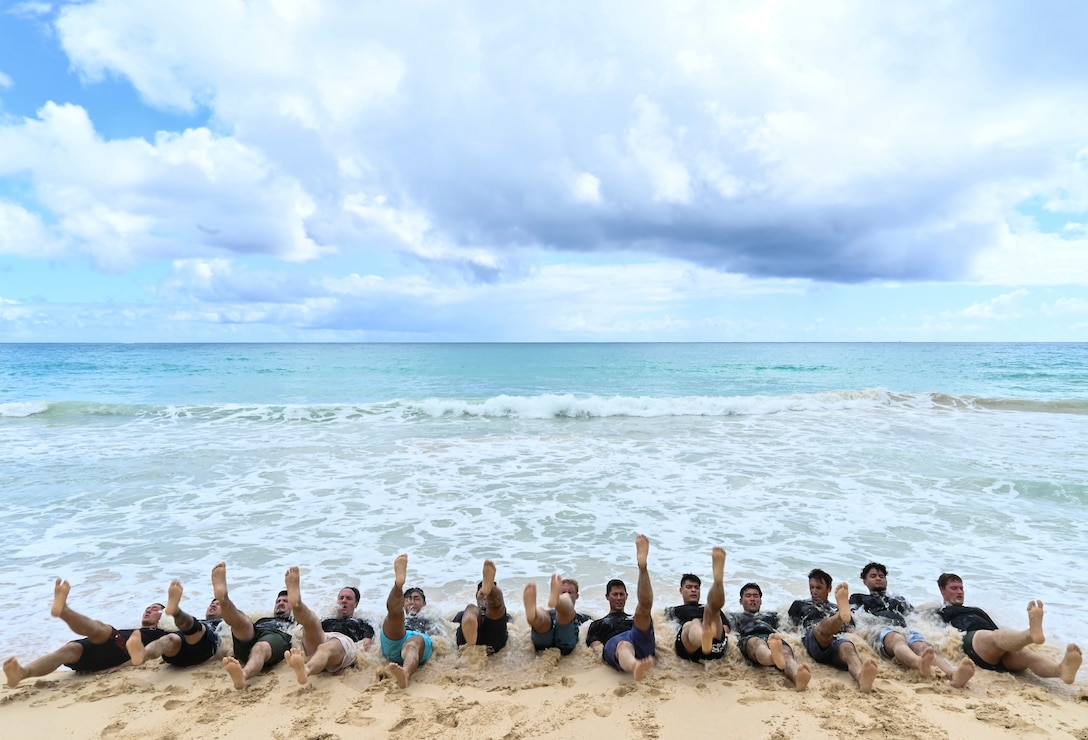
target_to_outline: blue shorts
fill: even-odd
[[[387,637],[383,630],[380,635],[381,652],[386,659],[397,664],[403,665],[402,649],[405,641],[411,637],[417,635],[422,637],[424,641],[424,648],[418,664],[422,665],[431,657],[433,650],[431,636],[415,631],[407,630],[405,636],[396,641]]]
[[[871,636],[870,646],[885,659],[891,659],[894,657],[888,653],[884,645],[884,641],[890,633],[895,632],[901,634],[906,638],[908,646],[913,645],[919,642],[925,642],[924,636],[919,632],[912,630],[909,631],[902,628],[890,626],[885,626],[876,630]]]
[[[565,625],[560,625],[553,617],[551,629],[544,634],[533,630],[531,634],[532,642],[537,652],[548,648],[559,648],[561,655],[569,655],[577,645],[579,636],[579,626],[575,620]]]
[[[837,637],[825,648],[820,646],[814,635],[814,628],[810,628],[805,633],[802,639],[802,643],[812,658],[818,663],[831,665],[843,670],[847,670],[847,664],[839,657],[839,647],[843,644],[851,641]]]
[[[636,626],[609,639],[603,648],[602,657],[605,663],[618,670],[623,670],[618,661],[616,655],[618,645],[622,642],[629,642],[633,645],[635,658],[639,660],[655,655],[655,641],[652,621],[648,631],[643,631]]]

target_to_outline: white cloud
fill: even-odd
[[[576,176],[572,185],[572,194],[576,200],[586,203],[601,203],[600,187],[601,183],[599,178],[588,172],[583,172]]]
[[[1043,312],[1049,316],[1075,315],[1084,314],[1088,314],[1088,299],[1076,297],[1066,297],[1057,299],[1043,305]]]
[[[2,71],[0,71],[0,88],[6,89],[11,87],[13,83],[12,79],[6,74]]]
[[[1029,295],[1029,291],[1025,289],[1018,289],[989,300],[974,303],[961,311],[960,315],[967,318],[980,319],[1005,319],[1018,318],[1021,314],[1020,300]]]
[[[264,253],[295,261],[312,259],[329,250],[318,246],[306,233],[305,221],[315,212],[312,198],[295,182],[280,175],[263,154],[231,137],[218,136],[204,128],[175,133],[161,132],[152,144],[142,139],[103,140],[94,130],[85,110],[77,106],[46,103],[39,117],[0,127],[0,175],[29,174],[37,201],[55,222],[54,244],[64,244],[70,256],[86,255],[106,269],[126,269],[143,260],[222,252]]]

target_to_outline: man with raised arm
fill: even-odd
[[[654,663],[655,641],[651,612],[653,601],[652,587],[647,566],[650,541],[644,534],[638,534],[635,539],[636,549],[636,560],[638,569],[637,602],[631,629],[612,637],[606,642],[602,651],[602,660],[617,670],[631,674],[636,681],[641,681]]]
[[[421,589],[413,588],[405,592],[403,587],[406,579],[408,559],[407,554],[401,554],[394,560],[394,582],[386,601],[387,613],[383,621],[380,636],[382,654],[389,662],[387,669],[402,689],[407,687],[411,677],[431,656],[433,649],[431,637],[421,630],[430,628],[430,621],[418,616],[418,612],[427,602]]]
[[[1058,662],[1043,654],[1027,649],[1029,645],[1045,643],[1045,637],[1042,624],[1044,612],[1043,601],[1030,601],[1027,608],[1029,624],[1027,631],[1000,629],[982,608],[964,606],[965,592],[962,578],[952,573],[943,573],[938,579],[938,585],[945,604],[935,612],[941,619],[963,633],[962,647],[966,655],[981,668],[1001,672],[1028,670],[1042,678],[1060,678],[1065,684],[1072,684],[1083,660],[1082,651],[1076,644],[1068,644],[1062,660]]]
[[[291,638],[287,631],[295,624],[291,615],[292,611],[286,590],[280,591],[275,602],[273,616],[253,621],[235,606],[229,595],[226,577],[226,564],[221,562],[212,568],[211,578],[214,596],[218,599],[224,620],[232,628],[233,656],[224,657],[222,662],[236,689],[243,689],[250,678],[283,660],[291,645]]]
[[[508,623],[512,621],[507,612],[502,592],[495,580],[497,570],[493,561],[485,559],[482,570],[482,580],[477,584],[476,603],[468,605],[454,617],[453,622],[458,623],[455,638],[457,646],[472,645],[486,646],[488,654],[498,653],[506,645],[508,637]]]
[[[300,574],[298,566],[293,566],[285,573],[285,582],[288,600],[295,620],[302,626],[302,650],[293,647],[285,657],[299,684],[306,685],[310,676],[324,671],[338,676],[357,661],[356,639],[347,633],[326,628],[326,621],[331,626],[334,622],[345,629],[352,625],[350,616],[323,621],[302,600],[300,589]],[[338,614],[350,605],[353,592],[348,588],[344,588],[338,597]],[[362,629],[355,633],[362,639]]]
[[[156,628],[164,608],[163,604],[154,603],[145,608],[141,620],[141,628],[133,630],[118,630],[107,624],[80,614],[68,607],[67,600],[71,587],[68,581],[57,578],[54,587],[54,599],[50,612],[52,616],[63,620],[72,631],[84,638],[69,642],[57,650],[35,659],[24,666],[13,656],[4,661],[3,667],[8,687],[15,688],[23,679],[44,676],[64,665],[77,672],[99,672],[127,664],[130,659],[126,643],[132,634],[136,634],[144,645],[164,636],[166,631]]]
[[[852,642],[839,636],[843,632],[852,631],[852,616],[849,600],[849,589],[847,583],[840,583],[835,588],[835,604],[827,600],[831,591],[832,577],[824,571],[817,568],[808,573],[810,600],[794,600],[788,612],[792,622],[804,631],[802,642],[809,654],[816,662],[833,666],[849,672],[863,693],[870,693],[879,669],[877,662],[872,657],[862,660]]]
[[[738,648],[747,661],[754,665],[773,666],[784,673],[787,679],[794,683],[796,690],[800,692],[805,690],[811,678],[811,670],[806,663],[797,664],[791,646],[783,641],[778,629],[779,615],[773,612],[761,612],[762,594],[760,586],[755,583],[746,583],[740,590],[739,602],[743,611],[731,614],[738,638]]]
[[[582,623],[590,619],[587,615],[577,613],[575,607],[579,591],[577,581],[569,578],[564,579],[557,573],[553,573],[550,580],[550,590],[547,610],[537,606],[537,585],[531,582],[526,585],[523,594],[526,618],[531,630],[531,639],[536,651],[541,651],[552,647],[559,649],[561,655],[569,655],[578,643],[579,629]]]
[[[602,618],[591,622],[587,632],[586,645],[595,649],[604,645],[611,637],[629,630],[633,627],[633,618],[624,611],[628,595],[625,583],[619,579],[611,579],[606,585],[605,597],[610,606],[610,613]]]
[[[178,629],[144,645],[139,634],[134,632],[129,638],[126,645],[133,665],[137,666],[160,657],[167,663],[176,667],[189,667],[203,663],[215,655],[219,646],[219,638],[215,628],[222,622],[220,604],[214,597],[207,607],[204,620],[198,620],[181,609],[180,604],[183,593],[182,583],[175,579],[169,585],[165,613],[173,618]]]
[[[683,604],[665,609],[665,616],[679,622],[674,648],[678,657],[689,661],[714,660],[723,658],[726,652],[729,627],[722,609],[725,602],[723,581],[726,553],[722,547],[714,547],[712,551],[712,563],[713,583],[708,594],[708,601],[705,607],[700,603],[701,581],[698,576],[688,573],[682,576],[679,590],[683,598]]]
[[[853,612],[868,614],[871,620],[857,620],[859,632],[863,631],[873,650],[886,659],[892,659],[908,668],[914,669],[927,678],[932,675],[932,666],[936,665],[950,680],[954,688],[963,688],[975,673],[975,665],[965,658],[957,667],[940,655],[921,633],[906,628],[906,617],[915,609],[903,596],[890,596],[887,592],[887,569],[882,563],[871,562],[864,566],[860,577],[870,594],[852,594],[849,599]]]

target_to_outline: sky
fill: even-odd
[[[0,2],[0,342],[473,341],[1088,341],[1088,3],[950,0],[709,2],[362,2],[355,0],[99,0]]]

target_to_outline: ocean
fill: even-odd
[[[935,579],[944,570],[964,576],[969,603],[986,607],[1003,626],[1024,628],[1028,599],[1044,600],[1049,643],[1086,640],[1083,609],[1088,593],[1088,344],[0,344],[0,539],[4,544],[0,652],[25,661],[72,638],[63,623],[48,616],[54,578],[70,580],[72,608],[122,627],[135,626],[146,603],[164,600],[170,578],[184,582],[188,609],[200,614],[211,595],[209,573],[215,562],[226,561],[233,600],[249,612],[270,610],[287,566],[301,565],[306,600],[325,611],[343,584],[361,588],[363,613],[380,620],[396,554],[409,552],[409,584],[424,587],[433,610],[450,615],[471,600],[484,558],[495,559],[511,613],[521,619],[521,588],[556,571],[581,582],[580,611],[603,615],[605,581],[618,576],[635,585],[633,535],[647,533],[656,607],[677,603],[681,573],[710,574],[710,547],[727,548],[727,608],[734,608],[741,583],[758,581],[769,609],[807,595],[806,572],[818,566],[860,590],[859,569],[872,559],[888,565],[890,589],[920,606],[939,600]]]

